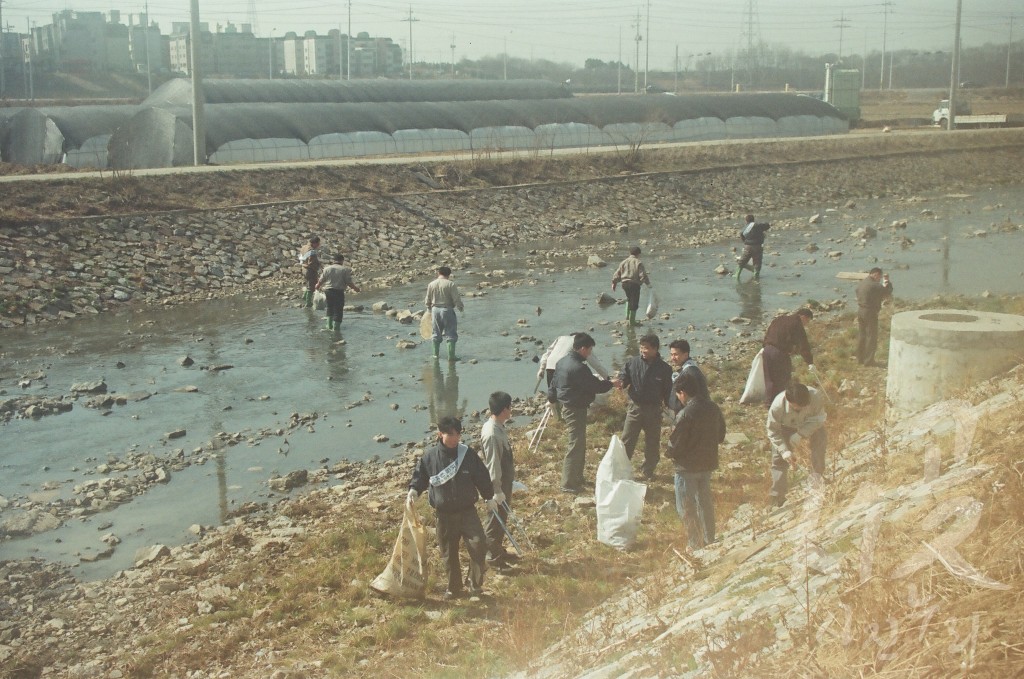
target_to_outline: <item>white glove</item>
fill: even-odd
[[[494,498],[486,500],[486,506],[489,512],[496,512],[498,506]]]
[[[815,366],[812,364],[807,365],[809,373],[810,372],[815,372]]]
[[[419,492],[414,489],[410,489],[407,494],[406,505],[411,508],[414,503],[419,496]]]
[[[781,456],[784,461],[788,461],[792,458],[792,453],[789,449],[782,451]]]
[[[798,433],[794,433],[790,438],[790,446],[797,446],[804,438]]]
[[[504,493],[499,491],[494,494],[493,498],[495,503],[500,506],[504,503],[506,499]]]

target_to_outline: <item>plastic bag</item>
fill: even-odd
[[[324,292],[320,290],[316,290],[313,295],[313,303],[316,310],[324,310],[326,306],[326,296]]]
[[[751,369],[746,382],[744,390],[740,398],[740,403],[746,404],[759,402],[764,400],[766,396],[766,387],[763,360],[763,347],[753,359]]]
[[[632,468],[631,463],[618,436],[613,435],[607,452],[600,464],[597,472],[595,492],[597,519],[597,537],[600,542],[619,549],[627,549],[634,543],[639,529],[647,486],[632,480]]]
[[[648,302],[645,314],[647,319],[649,320],[654,318],[658,311],[658,298],[652,286],[648,286]]]
[[[392,554],[390,561],[384,570],[370,585],[372,589],[385,594],[405,598],[423,598],[426,593],[428,570],[426,529],[415,510],[406,506],[403,521]]]

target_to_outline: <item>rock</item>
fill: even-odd
[[[809,218],[808,223],[814,225],[821,224],[823,220],[823,216],[819,213]]]
[[[389,441],[389,437],[384,434],[378,434],[373,437],[373,441],[380,443]]]
[[[375,312],[384,312],[388,311],[392,309],[391,305],[384,301],[380,301],[372,304],[371,309]]]
[[[276,477],[272,478],[268,481],[268,485],[271,489],[279,491],[288,491],[294,488],[305,485],[308,481],[308,472],[305,470],[295,470],[282,477]]]
[[[48,512],[33,508],[26,510],[17,510],[7,513],[0,521],[0,535],[19,536],[29,536],[58,528],[61,523],[60,519]]]
[[[908,220],[894,220],[890,225],[892,229],[906,229],[908,225]]]
[[[603,306],[607,306],[611,305],[616,304],[618,300],[614,297],[606,292],[603,292],[598,295],[597,301],[598,305]]]
[[[188,431],[185,429],[178,429],[166,433],[164,438],[171,440],[184,437]]]
[[[198,387],[194,385],[187,385],[173,389],[174,392],[187,393],[195,393],[199,391]]]
[[[600,268],[607,266],[607,262],[606,262],[597,255],[589,255],[587,262],[587,267]]]
[[[186,355],[179,359],[178,364],[184,367],[188,367],[194,365],[194,360],[190,356]]]
[[[411,349],[417,347],[419,344],[413,341],[404,339],[397,341],[396,348],[401,349]]]
[[[152,546],[139,548],[135,553],[133,560],[135,567],[143,566],[154,562],[162,558],[169,557],[172,551],[165,545],[160,544]]]
[[[869,226],[865,226],[855,230],[855,231],[851,233],[851,237],[859,239],[874,239],[877,235],[877,230]]]
[[[721,264],[714,269],[714,273],[721,275],[726,275],[730,274],[730,270],[723,264]]]
[[[76,383],[71,386],[71,392],[76,394],[80,393],[103,394],[107,392],[108,386],[103,380],[93,381]]]
[[[735,445],[749,443],[750,439],[747,435],[741,432],[728,432],[725,437],[725,445]]]

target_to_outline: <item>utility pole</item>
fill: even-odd
[[[622,90],[622,28],[620,24],[619,29],[619,43],[617,73],[617,94],[621,96]]]
[[[678,86],[679,64],[679,46],[677,43],[675,47],[674,72],[674,87],[673,92],[677,94],[679,90]]]
[[[419,19],[413,18],[412,10],[410,4],[408,18],[401,21],[409,23],[409,46],[408,50],[409,68],[409,79],[413,80],[413,53],[412,30],[413,21],[418,23]]]
[[[635,26],[636,31],[635,40],[636,45],[634,67],[635,74],[634,81],[634,93],[639,93],[639,53],[640,41],[643,40],[639,30],[640,24],[640,17],[639,10],[637,10],[637,14]]]
[[[191,0],[190,11],[190,48],[192,91],[193,146],[194,166],[204,165],[206,160],[205,135],[205,129],[203,109],[204,96],[202,86],[200,63],[200,28],[198,0]]]
[[[960,37],[962,5],[962,0],[957,0],[956,11],[955,32],[951,71],[949,102],[949,114],[947,120],[947,130],[955,130],[955,119],[957,114],[956,97],[959,84]]]
[[[508,63],[507,44],[507,38],[503,38],[503,80],[507,80],[507,67]]]
[[[1014,39],[1014,15],[1010,14],[1010,36],[1007,40],[1007,83],[1003,86],[1010,90],[1010,54],[1013,49]],[[0,91],[4,88],[0,87]]]
[[[861,90],[863,91],[866,86],[866,60],[868,45],[868,30],[869,29],[865,28],[864,33],[864,47],[862,55],[862,66],[861,70],[862,74],[862,79]]]
[[[346,80],[351,80],[351,65],[352,51],[351,47],[352,33],[351,15],[352,9],[352,5],[351,0],[348,1],[348,26],[346,38]]]
[[[34,101],[33,65],[32,62],[32,32],[28,17],[26,17],[26,24],[28,36],[28,41],[26,47],[27,70],[28,78],[28,89],[29,99]]]
[[[647,4],[646,27],[645,31],[647,39],[646,38],[645,50],[646,54],[645,59],[644,84],[645,92],[648,85],[649,62],[650,44],[650,0],[648,0]]]
[[[152,83],[150,57],[149,34],[150,19],[148,9],[148,0],[145,2],[144,45],[146,52],[147,85],[149,94],[152,94]]]
[[[268,40],[268,79],[272,81],[273,77],[274,49],[273,51],[274,41],[273,34],[277,27],[270,29]]]
[[[4,52],[5,48],[4,27],[2,17],[2,12],[3,0],[0,0],[0,99],[3,98],[5,91],[5,75],[6,65],[4,59],[5,55]],[[620,45],[621,43],[621,28],[620,30]]]
[[[839,47],[837,63],[841,63],[843,54],[843,45],[844,29],[850,24],[850,20],[845,18],[845,13],[841,11],[841,16],[836,21],[835,27],[839,28]]]
[[[455,51],[456,47],[455,38],[455,34],[452,34],[451,45],[450,43],[451,55],[451,78],[454,79],[455,77]]]
[[[884,88],[886,48],[887,36],[887,20],[889,11],[889,7],[893,5],[892,1],[887,0],[882,3],[884,15],[883,26],[883,41],[881,57],[879,92]]]

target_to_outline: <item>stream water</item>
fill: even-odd
[[[482,254],[473,270],[456,271],[454,278],[464,293],[478,290],[460,317],[459,362],[432,361],[428,341],[412,349],[396,349],[399,339],[420,341],[417,328],[369,311],[347,314],[340,334],[323,331],[322,314],[267,299],[236,298],[83,319],[56,325],[0,332],[0,399],[27,393],[57,398],[77,382],[104,379],[112,392],[152,394],[106,412],[84,407],[79,399],[72,411],[39,419],[16,419],[0,427],[0,495],[9,500],[71,498],[73,485],[104,476],[96,467],[131,451],[166,452],[207,447],[218,432],[242,432],[244,441],[172,475],[171,480],[112,510],[67,521],[60,529],[0,543],[0,559],[35,556],[72,563],[82,579],[102,578],[129,566],[138,546],[194,540],[189,525],[222,523],[231,507],[276,496],[265,483],[272,474],[320,467],[340,461],[390,457],[424,440],[439,411],[469,413],[486,408],[488,394],[498,388],[528,398],[537,379],[534,359],[555,336],[586,329],[596,337],[598,356],[611,368],[636,351],[635,335],[654,330],[665,344],[676,337],[689,338],[696,358],[710,350],[718,352],[741,330],[760,338],[761,322],[810,300],[853,299],[854,282],[836,279],[838,271],[861,271],[877,264],[890,273],[900,299],[922,299],[938,294],[1021,293],[1024,286],[1019,259],[1024,232],[1000,233],[994,223],[1024,224],[1024,201],[1018,186],[953,197],[933,196],[920,203],[861,202],[855,209],[827,212],[823,225],[770,233],[761,283],[742,282],[713,273],[719,262],[734,269],[733,241],[695,250],[674,245],[674,235],[702,225],[632,228],[629,233],[577,239],[581,254],[567,266],[583,264],[589,251],[598,251],[610,267],[563,272],[538,267],[534,251],[567,247],[566,242],[532,243],[520,250]],[[633,333],[623,330],[624,306],[597,306],[597,294],[607,290],[614,266],[633,243],[640,243],[667,320],[655,319]],[[348,302],[369,305],[381,299],[398,308],[421,308],[425,279],[419,286],[350,295]],[[123,540],[110,559],[80,564],[77,556],[102,551],[101,534],[110,531]],[[321,413],[315,425],[259,438],[258,432],[286,427],[292,413]],[[789,214],[758,215],[759,219],[805,221],[817,208]],[[878,237],[862,243],[849,234],[861,225],[878,228]],[[42,372],[25,390],[17,385],[21,376]],[[907,218],[907,229],[892,232],[889,223]],[[164,434],[181,428],[185,437],[167,442]],[[752,319],[751,326],[728,323],[736,315]],[[894,241],[893,234],[913,240],[908,248]],[[190,368],[178,364],[185,354],[196,360]],[[189,384],[199,388],[194,394],[174,391]],[[231,365],[230,370],[203,370],[209,365]],[[806,244],[817,243],[819,252],[805,252]]]

